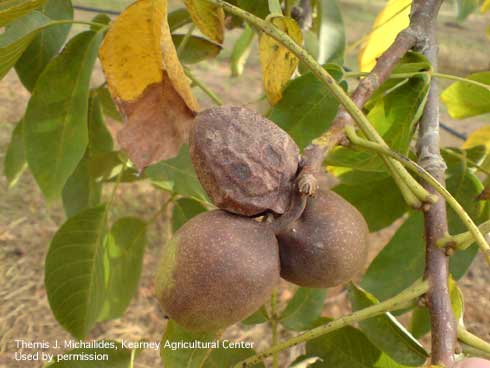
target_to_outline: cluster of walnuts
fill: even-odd
[[[303,287],[325,288],[345,283],[361,270],[366,258],[368,229],[364,218],[353,206],[333,192],[321,187],[315,196],[308,198],[306,206],[300,217],[285,226],[277,227],[273,223],[288,211],[296,193],[295,183],[300,163],[299,148],[289,135],[272,122],[245,108],[233,106],[210,108],[198,114],[190,137],[190,154],[199,180],[214,204],[219,208],[196,216],[182,226],[164,248],[156,281],[157,295],[166,314],[189,331],[209,331],[220,330],[249,316],[267,301],[281,277]]]

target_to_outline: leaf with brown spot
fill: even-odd
[[[262,34],[259,43],[259,53],[262,70],[265,91],[270,104],[275,105],[282,97],[282,92],[298,65],[299,59],[287,49],[274,39],[266,34]],[[279,29],[287,34],[297,43],[301,45],[303,41],[301,30],[295,21],[291,17],[273,17],[270,22]]]
[[[190,85],[178,58],[167,21],[167,0],[139,0],[128,7],[111,25],[100,50],[100,58],[110,91],[124,118],[126,124],[118,134],[118,141],[139,170],[153,163],[173,157],[178,153],[180,147],[186,140],[194,115],[200,108],[191,91]]]
[[[189,12],[193,21],[202,33],[214,41],[218,43],[222,44],[224,39],[224,28],[225,18],[223,9],[204,0],[183,0]]]

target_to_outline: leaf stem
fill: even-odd
[[[453,75],[446,74],[435,72],[431,72],[431,74],[435,77],[451,80],[457,81],[470,84],[481,87],[489,91],[490,91],[490,85],[485,84],[477,81],[462,77],[460,77]]]
[[[150,218],[147,222],[147,224],[152,224],[158,217],[162,212],[166,210],[168,206],[177,196],[176,194],[172,194],[169,199],[166,200],[162,205]]]
[[[484,340],[466,330],[463,325],[459,324],[457,330],[458,340],[469,346],[473,347],[486,353],[490,355],[490,344]]]
[[[190,39],[195,28],[195,24],[191,24],[184,37],[178,47],[176,51],[178,56],[181,57]]]
[[[271,296],[271,307],[270,320],[272,332],[272,344],[273,346],[277,344],[279,339],[278,338],[278,321],[277,302],[278,291],[275,288]],[[273,356],[272,368],[279,368],[279,356],[277,351]]]
[[[118,174],[116,181],[112,190],[110,198],[105,211],[106,215],[106,221],[110,220],[109,219],[109,214],[113,206],[118,188],[121,182],[123,174],[128,164],[129,160],[130,159],[126,159],[123,163],[121,167],[121,171]]]
[[[400,79],[409,78],[418,75],[422,75],[424,74],[442,79],[452,80],[470,84],[483,88],[490,91],[490,85],[467,78],[441,73],[430,71],[418,71],[420,72],[406,73],[394,73],[390,75],[389,79]],[[364,77],[370,74],[367,72],[346,72],[343,74],[345,78],[355,78]]]
[[[303,343],[344,327],[382,314],[390,311],[402,309],[406,307],[408,303],[426,293],[429,288],[428,282],[420,280],[411,286],[395,296],[391,298],[379,303],[355,312],[322,325],[290,339],[282,342],[267,349],[236,364],[233,368],[243,368],[250,367],[260,362],[267,357],[296,345]]]
[[[371,142],[358,136],[352,129],[346,129],[346,133],[353,144],[391,157],[398,161],[423,179],[435,189],[446,201],[455,212],[475,239],[487,262],[490,266],[490,247],[479,229],[464,209],[454,197],[449,193],[445,187],[440,184],[437,180],[418,164],[406,157],[392,150],[374,142]]]
[[[486,175],[490,176],[490,171],[486,169],[477,163],[471,160],[464,155],[456,152],[451,149],[447,149],[445,152],[450,155],[461,159],[466,161],[468,164]]]
[[[184,67],[184,69],[185,73],[190,80],[197,86],[207,95],[211,98],[214,103],[218,105],[223,105],[223,100],[212,91],[205,83],[200,80],[195,76],[193,74],[188,68]]]
[[[440,239],[437,243],[437,247],[445,247],[449,245],[453,244],[455,248],[463,250],[469,247],[474,241],[474,235],[469,231],[455,235],[448,235]],[[489,220],[482,223],[478,226],[479,230],[483,233],[490,233],[490,220]]]

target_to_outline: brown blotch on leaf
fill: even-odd
[[[195,123],[190,135],[190,155],[199,180],[213,202],[219,208],[235,213],[247,216],[253,216],[270,210],[278,214],[284,213],[289,204],[299,161],[299,149],[290,136],[271,121],[250,110],[235,106],[224,106],[204,110],[197,115]]]
[[[119,101],[118,105],[126,119],[126,124],[118,133],[117,137],[120,145],[127,153],[130,159],[140,171],[151,164],[156,162],[174,157],[178,152],[182,144],[187,142],[188,136],[195,114],[186,104],[174,88],[166,72],[164,70],[162,81],[148,86],[140,97],[135,101],[129,102]]]

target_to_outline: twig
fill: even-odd
[[[427,281],[417,281],[415,284],[393,297],[382,302],[337,319],[315,328],[269,348],[236,364],[233,368],[242,368],[251,367],[276,353],[316,338],[346,326],[364,320],[380,315],[387,312],[406,308],[408,303],[426,293],[428,289],[428,285]]]

